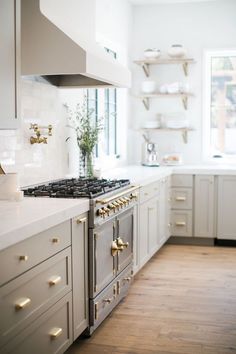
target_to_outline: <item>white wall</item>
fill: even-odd
[[[236,0],[226,0],[221,2],[212,2],[164,4],[134,7],[134,23],[132,39],[132,60],[143,59],[143,50],[155,47],[161,49],[164,57],[171,44],[180,43],[187,49],[188,56],[193,58],[198,62],[190,66],[189,75],[186,79],[180,66],[152,66],[150,79],[155,79],[159,84],[180,81],[189,82],[196,97],[189,99],[189,108],[186,114],[196,131],[189,133],[189,144],[184,144],[179,133],[170,133],[162,132],[152,133],[151,137],[158,143],[161,155],[174,150],[182,153],[185,162],[201,162],[202,132],[202,122],[204,118],[202,113],[203,95],[203,54],[205,49],[236,48],[236,24],[235,20],[236,8]],[[150,119],[158,113],[179,112],[183,110],[180,100],[171,98],[151,100],[151,108],[149,112],[145,111],[141,101],[131,97],[132,109],[129,125],[129,134],[132,140],[132,145],[129,151],[129,162],[136,163],[140,161],[141,144],[143,140],[140,133],[136,130],[143,124],[145,119]],[[133,64],[132,68],[133,74],[133,93],[140,92],[141,83],[145,78],[141,68]]]

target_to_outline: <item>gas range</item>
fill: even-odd
[[[46,183],[24,189],[24,196],[39,197],[66,198],[89,198],[91,199],[121,188],[128,186],[131,182],[127,179],[115,180],[100,179],[94,178],[74,178],[70,179],[64,179]]]

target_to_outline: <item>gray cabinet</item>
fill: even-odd
[[[170,181],[169,177],[167,177],[160,180],[160,203],[159,224],[159,233],[160,233],[159,237],[159,241],[160,245],[167,241],[170,236]]]
[[[217,238],[222,239],[236,240],[236,218],[235,214],[236,206],[236,176],[218,176],[218,200],[217,223]]]
[[[194,215],[194,237],[199,237],[214,238],[214,226],[215,204],[215,195],[214,180],[214,176],[206,175],[195,175],[195,187],[194,210],[195,208]],[[221,196],[219,202],[221,205]]]
[[[73,341],[88,327],[88,226],[87,213],[77,217],[72,220],[72,258],[73,292]]]
[[[0,0],[0,129],[16,129],[19,125],[19,95],[20,61],[20,0]]]

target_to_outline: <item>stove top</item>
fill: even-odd
[[[93,198],[126,186],[130,184],[130,181],[127,179],[115,180],[111,180],[92,178],[75,178],[71,179],[64,179],[36,186],[31,187],[23,190],[25,196],[38,197],[66,198]]]

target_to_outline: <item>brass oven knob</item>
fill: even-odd
[[[124,204],[121,200],[120,198],[118,201],[117,199],[117,201],[122,208],[124,205]]]
[[[120,204],[116,201],[113,202],[113,203],[118,210],[119,210],[120,206]]]
[[[101,209],[98,209],[97,212],[97,214],[103,218],[105,218],[106,214],[105,210]]]
[[[107,207],[111,210],[109,211],[114,211],[115,213],[116,205],[115,207],[114,203],[110,203],[110,205],[109,203]]]
[[[137,194],[135,194],[131,193],[130,196],[131,201],[133,199],[137,200]]]
[[[124,198],[120,198],[120,199],[125,205],[126,207],[127,202],[128,201]]]
[[[122,239],[120,238],[121,237],[117,238],[117,244],[119,247],[123,247],[128,248],[129,244],[128,242],[124,243]]]
[[[130,198],[128,197],[123,198],[126,200],[127,204],[129,204],[130,200]]]
[[[106,207],[102,208],[104,209],[106,215],[107,214],[109,217],[110,209]]]

